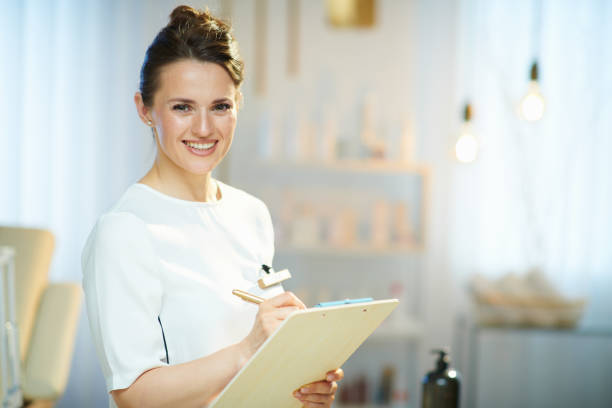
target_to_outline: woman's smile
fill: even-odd
[[[184,139],[183,143],[186,147],[188,151],[198,156],[207,156],[213,154],[218,143],[216,140],[204,142],[200,142],[186,141]]]

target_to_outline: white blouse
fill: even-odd
[[[215,202],[191,202],[168,196],[143,184],[133,184],[109,212],[101,216],[88,238],[82,254],[83,284],[91,332],[109,391],[129,387],[138,376],[149,369],[163,365],[184,363],[205,356],[242,340],[251,330],[258,307],[231,294],[233,289],[242,289],[266,298],[279,294],[284,290],[279,285],[262,291],[257,284],[262,264],[271,265],[274,251],[273,229],[269,213],[264,203],[239,189],[217,182],[223,197]],[[114,401],[110,397],[110,406],[115,407]]]

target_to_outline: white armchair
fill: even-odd
[[[50,283],[47,277],[54,247],[54,238],[51,232],[44,230],[13,227],[0,227],[0,246],[9,246],[15,248],[15,291],[16,317],[19,333],[19,346],[21,362],[21,384],[25,401],[32,406],[52,406],[62,395],[66,387],[73,351],[82,294],[80,286],[76,283]]]

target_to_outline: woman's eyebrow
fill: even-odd
[[[194,104],[196,103],[195,101],[190,99],[184,98],[173,98],[167,101],[170,103],[171,102],[178,102]]]
[[[231,102],[232,100],[231,98],[227,97],[222,97],[224,98],[219,98],[214,100],[212,103],[213,104],[215,104],[225,102]]]
[[[168,103],[177,102],[193,104],[196,104],[196,101],[186,98],[173,98],[168,100]],[[222,98],[218,98],[211,102],[211,104],[215,104],[225,102],[230,102],[233,100],[232,99],[228,97],[224,97]]]

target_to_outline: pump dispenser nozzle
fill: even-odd
[[[439,354],[438,359],[436,363],[437,368],[436,372],[442,372],[448,368],[450,362],[450,358],[448,356],[448,349],[444,348],[440,349],[435,349],[431,350],[431,354]]]

